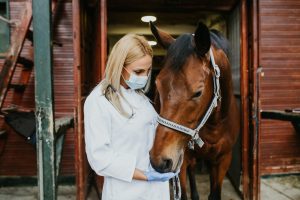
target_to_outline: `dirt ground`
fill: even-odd
[[[275,177],[261,178],[261,200],[300,200],[300,175],[290,175],[288,176]],[[37,200],[37,187],[23,186],[25,187],[4,187],[0,188],[0,200]],[[197,176],[198,190],[201,199],[207,199],[209,191],[209,179],[207,174],[202,174]],[[223,184],[222,191],[222,200],[239,200],[241,199],[234,189],[229,180],[225,179]],[[69,186],[59,186],[58,196],[58,200],[75,200],[76,198],[75,194],[76,190],[74,184]],[[93,190],[90,196],[89,195],[89,200],[95,200],[98,198]]]

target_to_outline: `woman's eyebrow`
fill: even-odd
[[[140,68],[140,66],[139,66],[135,69],[132,70],[146,70],[145,68]],[[147,67],[147,71],[148,70],[151,69],[152,65],[152,64],[148,66]]]
[[[136,68],[138,69],[134,69],[134,71],[145,71],[145,69],[141,68]]]

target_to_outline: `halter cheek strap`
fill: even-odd
[[[220,74],[220,70],[218,66],[215,62],[214,56],[211,47],[210,49],[210,59],[214,72],[213,81],[214,91],[214,95],[212,100],[206,112],[196,129],[191,129],[182,125],[176,123],[164,118],[160,116],[158,116],[157,120],[159,124],[160,124],[171,129],[175,130],[188,135],[192,137],[193,138],[189,141],[188,145],[190,149],[194,149],[194,143],[195,143],[201,148],[204,144],[203,140],[200,138],[199,134],[198,134],[200,130],[204,125],[211,114],[214,108],[217,107],[218,99],[219,101],[221,97],[220,94],[220,85],[219,80]]]

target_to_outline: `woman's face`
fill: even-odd
[[[127,84],[124,82],[123,77],[126,80],[128,80],[130,76],[130,74],[134,74],[138,76],[148,76],[152,66],[152,57],[149,55],[147,55],[143,57],[128,65],[124,66],[123,70],[122,71],[123,78],[122,77],[121,80],[121,85],[126,88],[128,88]]]

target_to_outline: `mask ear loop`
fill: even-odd
[[[126,85],[128,86],[126,82],[126,80],[121,72],[121,77],[122,77]],[[129,73],[127,69],[125,68],[127,67],[123,67],[128,74],[131,75],[131,73]],[[112,86],[111,85],[111,87],[112,87]],[[116,90],[115,89],[115,91],[116,91]]]
[[[126,81],[122,73],[121,76],[125,82],[126,84]]]

